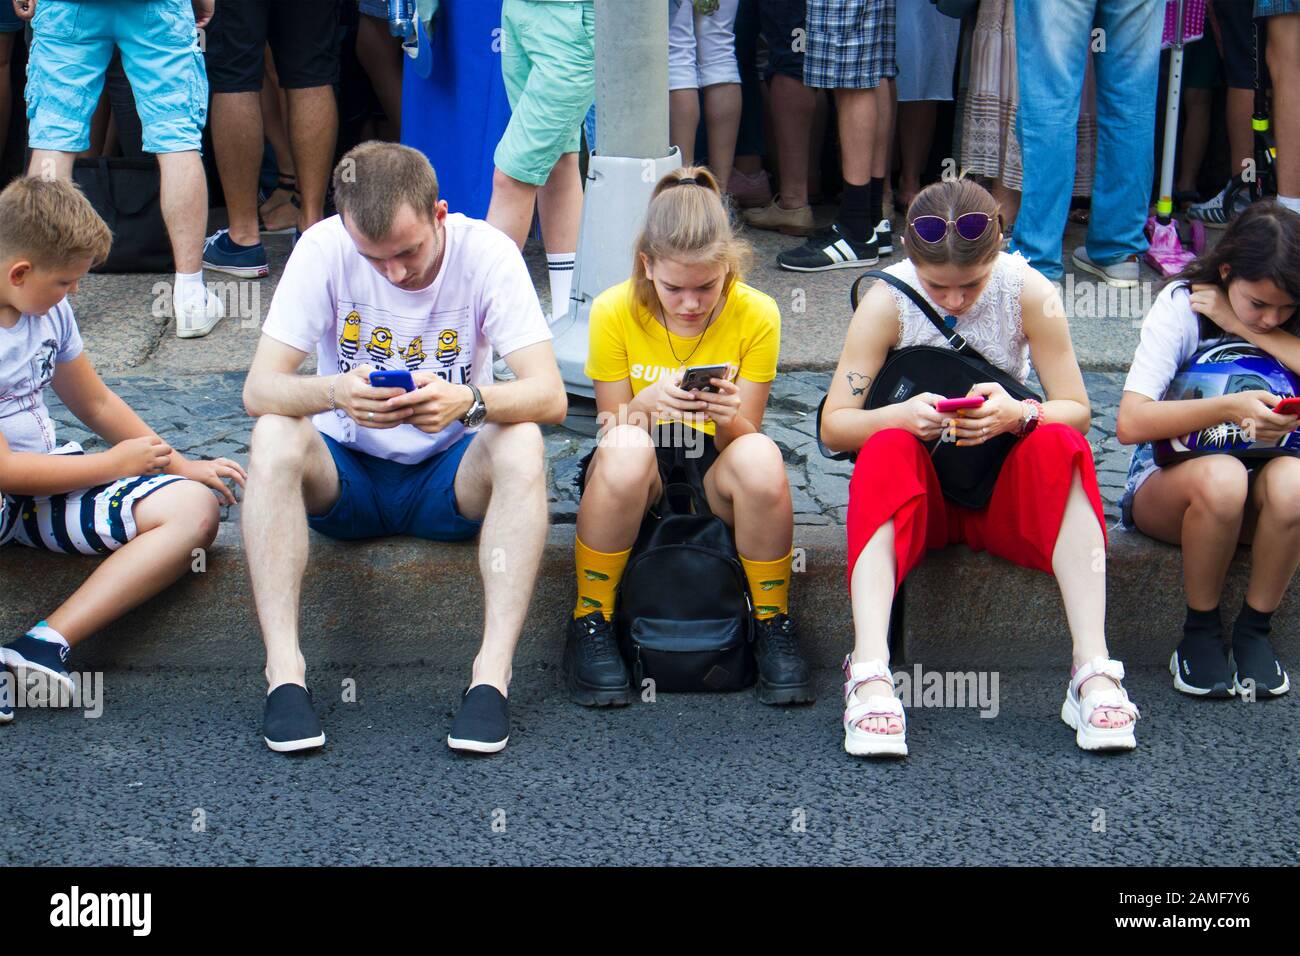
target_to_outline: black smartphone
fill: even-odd
[[[686,367],[680,388],[688,392],[695,390],[706,392],[716,392],[717,388],[711,384],[711,379],[717,378],[722,379],[727,377],[728,365],[724,363],[719,365],[703,365]]]

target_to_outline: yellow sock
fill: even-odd
[[[575,558],[577,577],[577,600],[573,615],[575,619],[599,610],[607,621],[612,618],[616,590],[630,556],[631,548],[615,553],[603,553],[587,547],[580,539],[576,539]]]
[[[759,620],[770,618],[779,613],[788,614],[789,591],[793,551],[782,558],[770,561],[753,561],[741,555],[740,559],[749,584],[755,615]]]

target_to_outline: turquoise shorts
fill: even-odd
[[[207,113],[208,85],[191,3],[184,0],[47,0],[38,4],[32,23],[33,37],[28,66],[26,90],[30,148],[78,153],[90,147],[90,121],[100,98],[107,68],[115,47],[119,49],[143,127],[143,149],[151,154],[199,150]]]
[[[501,17],[500,51],[503,79],[513,114],[494,154],[494,165],[511,178],[533,185],[544,185],[561,154],[579,151],[581,126],[594,100],[594,14],[591,0],[559,2],[552,0],[504,0]]]

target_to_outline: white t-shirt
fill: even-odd
[[[1142,323],[1140,340],[1123,389],[1141,394],[1157,401],[1162,400],[1172,380],[1194,355],[1199,345],[1200,317],[1190,306],[1190,291],[1184,283],[1176,282],[1164,287],[1152,304]]]
[[[56,373],[56,366],[73,360],[83,352],[83,344],[71,305],[65,298],[43,315],[23,314],[13,328],[0,328],[0,430],[12,452],[49,453],[56,450],[55,424],[48,413],[43,393]]]
[[[432,372],[455,384],[490,385],[494,358],[552,338],[524,260],[512,240],[487,222],[451,213],[445,217],[446,249],[435,281],[423,290],[407,291],[394,286],[359,253],[337,214],[314,225],[303,234],[289,259],[270,306],[262,332],[296,349],[317,354],[319,375],[334,375],[365,363],[375,368]],[[406,423],[390,429],[359,428],[342,410],[317,414],[313,420],[318,430],[354,450],[408,465],[419,462],[455,443],[465,432],[458,422],[436,434],[427,434]]]

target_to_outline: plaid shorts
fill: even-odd
[[[896,0],[807,0],[807,30],[804,63],[804,84],[811,88],[871,89],[877,87],[880,81],[897,75],[895,56],[896,20]]]
[[[86,489],[48,496],[28,496],[0,494],[0,546],[12,541],[29,547],[67,554],[107,555],[136,537],[137,531],[133,511],[134,504],[170,483],[187,480],[177,475],[160,474],[125,478]],[[53,453],[60,454],[82,454],[80,447],[73,442]]]

